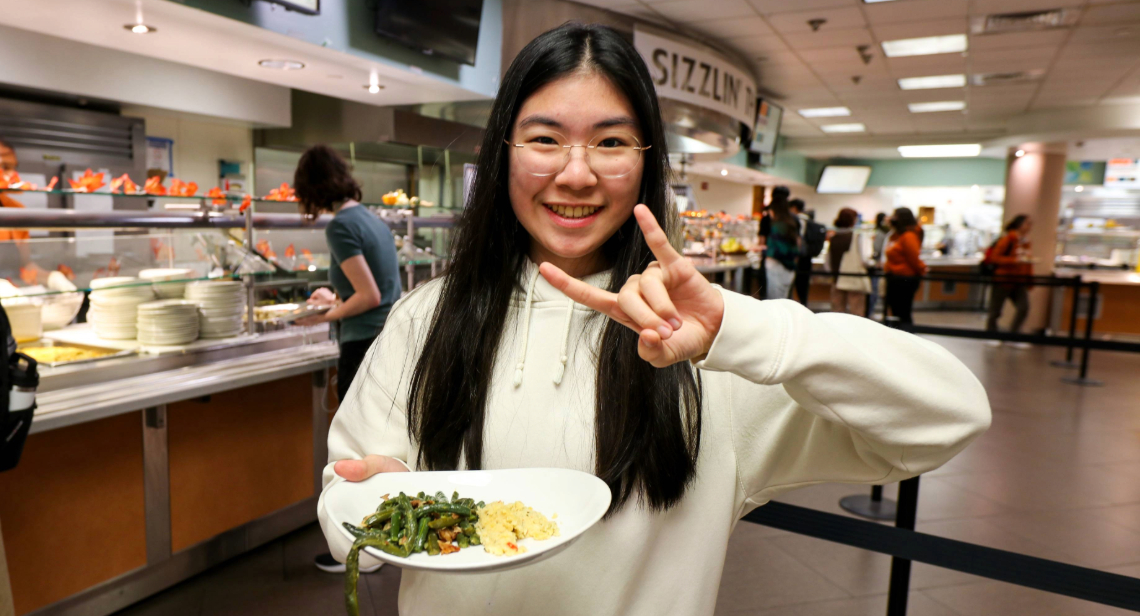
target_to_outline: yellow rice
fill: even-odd
[[[505,504],[500,500],[487,505],[478,511],[478,518],[476,528],[485,551],[498,556],[520,554],[526,552],[526,547],[517,544],[519,540],[530,537],[540,541],[559,535],[558,525],[542,514],[519,502]]]

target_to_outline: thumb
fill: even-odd
[[[334,472],[349,481],[357,482],[366,480],[376,474],[384,472],[407,472],[407,468],[399,462],[387,456],[369,455],[360,460],[340,460],[334,464]]]

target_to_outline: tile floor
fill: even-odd
[[[951,462],[921,479],[918,521],[920,531],[1133,576],[1140,577],[1140,354],[1094,353],[1090,375],[1106,382],[1103,388],[1082,388],[1059,381],[1068,372],[1048,365],[1061,350],[994,348],[975,340],[935,338],[970,366],[988,388],[995,417],[992,429]],[[730,542],[716,616],[879,616],[884,615],[890,558],[886,556],[742,522]],[[121,612],[121,616],[182,616],[343,614],[341,577],[315,571],[310,559],[325,547],[318,528],[314,524]],[[915,616],[1097,616],[1130,612],[918,564],[914,565],[908,615]],[[362,615],[395,616],[400,571],[389,568],[362,578]],[[839,513],[838,499],[866,487],[828,484],[791,493],[783,501]]]

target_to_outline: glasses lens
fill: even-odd
[[[627,133],[604,133],[596,136],[591,141],[588,149],[589,163],[592,169],[599,175],[603,177],[620,177],[632,172],[639,162],[641,157],[640,143],[635,137]]]
[[[552,136],[539,136],[530,138],[515,147],[518,162],[522,169],[529,173],[539,176],[547,176],[557,174],[565,165],[568,157],[569,149],[563,148],[561,143],[562,139]]]

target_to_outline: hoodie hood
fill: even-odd
[[[561,331],[559,352],[556,358],[553,380],[555,385],[560,385],[564,376],[568,359],[568,346],[576,310],[583,312],[593,312],[589,308],[575,302],[548,282],[540,273],[538,265],[528,259],[519,280],[519,288],[526,290],[521,293],[516,293],[511,302],[517,306],[521,302],[519,319],[522,325],[522,332],[517,345],[515,370],[513,384],[516,389],[521,386],[525,375],[527,350],[530,337],[530,326],[535,306],[544,303],[559,303],[565,306],[565,314]],[[585,277],[582,281],[597,287],[606,288],[610,282],[611,270],[607,270]]]

